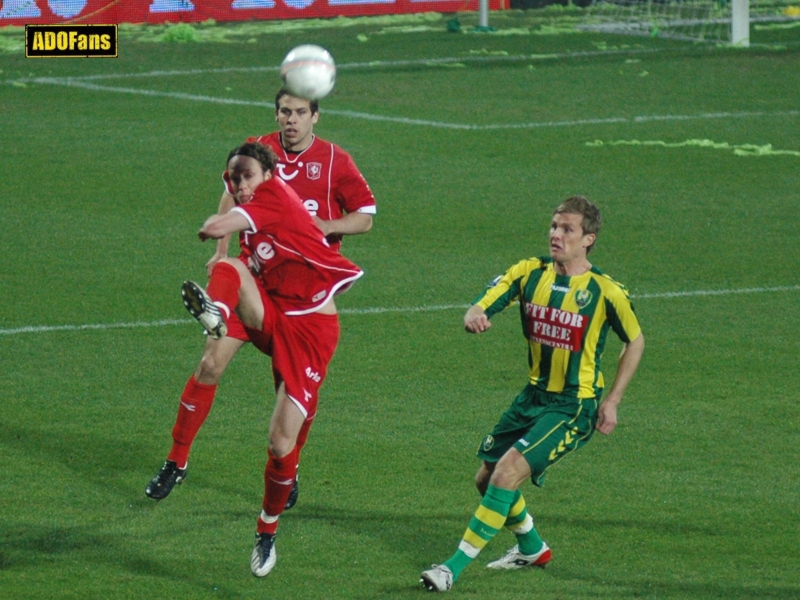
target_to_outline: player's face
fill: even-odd
[[[556,263],[565,264],[585,258],[588,248],[596,238],[596,234],[584,234],[582,224],[583,216],[579,214],[565,213],[558,213],[553,216],[549,233],[550,249],[550,255]]]
[[[247,156],[238,155],[231,158],[228,164],[227,172],[236,201],[240,204],[245,204],[250,201],[257,187],[262,183],[271,178],[271,172],[264,170],[261,164],[257,159]]]
[[[310,145],[313,138],[313,125],[317,123],[319,113],[311,113],[310,101],[308,100],[284,94],[279,101],[279,107],[276,111],[276,119],[278,123],[284,148],[293,151],[302,151]]]

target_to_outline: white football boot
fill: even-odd
[[[488,564],[486,568],[497,569],[518,569],[526,567],[539,567],[544,568],[547,563],[552,559],[552,554],[550,549],[545,542],[539,552],[532,555],[525,555],[520,552],[518,545],[513,547],[501,558]]]
[[[251,571],[255,577],[263,577],[267,575],[275,565],[277,560],[274,540],[275,534],[261,533],[263,534],[256,534],[256,539],[254,548],[251,555]]]
[[[185,306],[189,313],[200,322],[210,337],[216,340],[226,335],[227,329],[219,307],[214,304],[203,288],[191,281],[185,281],[182,286],[181,291],[182,299]]]
[[[428,591],[445,592],[451,588],[453,581],[453,573],[447,566],[441,565],[432,565],[431,569],[422,572],[420,581]]]

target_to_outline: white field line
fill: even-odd
[[[277,66],[237,67],[211,69],[169,70],[158,70],[142,73],[103,74],[75,77],[37,77],[6,80],[10,84],[25,84],[54,85],[79,88],[98,92],[117,93],[228,105],[249,106],[272,108],[275,104],[270,101],[236,99],[194,94],[98,84],[93,82],[104,80],[190,76],[209,74],[245,73],[279,71]],[[673,121],[800,116],[800,110],[779,111],[773,112],[753,111],[703,113],[695,115],[647,115],[631,117],[616,117],[520,123],[488,124],[482,125],[434,121],[324,108],[326,114],[356,119],[459,130],[482,131],[584,126],[620,123],[643,123],[657,121]],[[599,51],[536,55],[449,57],[433,59],[347,63],[339,65],[338,69],[351,69],[385,67],[412,67],[443,65],[465,62],[508,61],[542,61],[556,59],[659,52],[659,48],[631,50]]]
[[[0,335],[12,335],[28,333],[42,333],[71,331],[98,330],[157,327],[195,323],[195,319],[169,319],[146,322],[45,326],[31,326],[9,329],[0,329]],[[631,294],[631,299],[663,299],[687,297],[700,297],[763,293],[776,293],[796,291],[800,291],[800,285],[784,286],[748,288],[717,290],[703,290]],[[347,308],[338,311],[343,315],[370,315],[390,313],[404,313],[411,314],[415,313],[466,309],[469,304],[444,304],[438,305],[399,307]]]
[[[651,53],[661,52],[660,48],[646,49],[604,50],[580,52],[544,54],[510,55],[483,55],[459,57],[443,57],[428,59],[400,60],[379,60],[337,64],[337,70],[373,68],[391,68],[435,66],[472,62],[510,62],[529,61],[533,62],[559,59],[580,58]],[[62,78],[43,78],[48,79],[91,80],[182,76],[191,75],[266,72],[279,72],[281,67],[273,64],[273,66],[240,67],[176,70],[158,70],[136,73],[111,73]],[[17,81],[21,83],[34,82],[37,78],[21,78],[9,82]]]
[[[357,119],[460,130],[481,131],[511,129],[523,129],[628,123],[636,124],[657,121],[675,121],[772,117],[800,117],[800,110],[778,111],[773,112],[751,111],[704,113],[693,115],[647,115],[631,117],[617,117],[520,123],[487,124],[483,125],[441,122],[437,121],[380,115],[354,111],[330,109],[325,108],[323,113],[333,115]],[[225,105],[237,105],[273,108],[275,103],[269,101],[247,100],[174,92],[115,86],[99,85],[80,78],[61,78],[42,77],[25,80],[27,82],[45,85],[56,85],[81,88],[94,91],[119,93],[155,97],[164,97],[182,100],[213,103]]]
[[[800,291],[800,285],[793,285],[789,286],[762,287],[719,290],[707,290],[652,293],[630,294],[631,298],[636,299],[654,299],[684,297],[701,296],[715,296],[739,294],[766,293]]]

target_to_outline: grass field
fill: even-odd
[[[447,33],[446,18],[366,20],[302,29],[253,24],[198,27],[196,43],[158,43],[162,29],[122,28],[118,60],[26,59],[19,49],[20,31],[0,31],[0,215],[3,262],[0,278],[0,599],[172,598],[367,599],[420,597],[419,572],[451,555],[479,500],[472,484],[476,446],[526,380],[526,353],[515,310],[495,318],[495,327],[482,337],[463,334],[462,311],[489,280],[522,257],[545,254],[550,210],[569,194],[585,194],[601,206],[606,222],[592,261],[630,288],[648,342],[644,360],[623,404],[619,428],[552,469],[544,489],[523,488],[540,532],[555,554],[546,571],[497,573],[482,568],[514,543],[503,531],[452,588],[453,599],[800,599],[796,553],[800,531],[797,398],[800,273],[800,27],[756,30],[750,50],[697,47],[654,39],[567,33],[534,34],[532,14],[492,15],[496,34]],[[213,410],[194,447],[188,480],[160,504],[142,493],[169,449],[178,396],[200,355],[204,337],[180,304],[179,289],[184,278],[203,281],[210,250],[194,234],[216,207],[225,155],[245,137],[274,130],[270,104],[278,83],[277,66],[288,48],[307,41],[327,46],[340,64],[337,88],[323,103],[318,133],[348,149],[369,181],[380,206],[372,232],[346,240],[343,250],[367,275],[339,301],[343,334],[323,391],[320,412],[302,461],[300,502],[280,523],[277,568],[263,581],[249,575],[249,557],[261,496],[272,378],[265,358],[251,349],[240,353],[224,378]],[[604,372],[614,373],[618,342],[606,352]],[[476,16],[462,15],[465,32]]]

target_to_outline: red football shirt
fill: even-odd
[[[267,293],[286,315],[298,315],[314,312],[323,306],[332,296],[348,289],[363,273],[358,267],[331,247],[296,193],[279,178],[274,176],[258,187],[249,203],[231,209],[245,216],[251,228],[241,233],[242,248],[250,258],[251,268],[256,272]]]
[[[350,155],[339,146],[315,136],[308,148],[298,153],[287,152],[282,146],[279,131],[267,135],[247,138],[246,143],[257,142],[272,148],[279,158],[275,173],[299,195],[303,204],[312,216],[317,216],[324,221],[342,218],[346,213],[359,212],[370,214],[376,214],[376,201],[365,179],[356,166]],[[338,250],[341,244],[341,236],[329,236],[328,240],[332,247]],[[232,193],[229,184],[225,181],[227,192]]]

